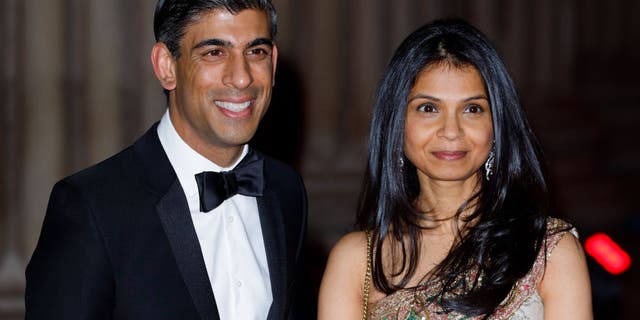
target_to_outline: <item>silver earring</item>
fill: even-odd
[[[404,167],[404,161],[403,156],[400,156],[399,159],[399,164],[401,169],[405,168]]]
[[[486,161],[484,165],[485,169],[485,176],[486,180],[490,180],[490,179],[494,172],[495,152],[495,146],[493,146]]]

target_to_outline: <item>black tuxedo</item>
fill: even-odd
[[[26,319],[219,319],[217,309],[202,255],[183,190],[158,138],[156,124],[133,145],[107,160],[64,179],[56,184],[53,189],[37,247],[26,270]],[[290,311],[295,283],[294,275],[299,267],[302,244],[306,226],[307,203],[303,184],[298,174],[285,165],[265,155],[265,194],[257,199],[260,221],[264,239],[273,297],[268,319],[295,318]]]

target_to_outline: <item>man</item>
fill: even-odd
[[[269,0],[161,0],[156,7],[154,29],[157,41],[150,53],[153,69],[168,98],[168,110],[164,117],[133,145],[108,160],[64,179],[54,186],[37,247],[26,270],[27,286],[25,298],[27,319],[283,319],[296,317],[290,312],[294,285],[294,272],[299,267],[301,247],[306,226],[306,196],[300,176],[283,164],[248,148],[247,143],[254,133],[269,104],[277,59],[275,10]]]

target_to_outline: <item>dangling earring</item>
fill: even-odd
[[[402,154],[399,158],[399,164],[402,171],[404,168],[404,158],[403,160],[404,156]]]
[[[495,145],[493,145],[491,150],[487,159],[484,165],[485,169],[485,176],[486,180],[490,180],[490,179],[494,172],[495,152]]]

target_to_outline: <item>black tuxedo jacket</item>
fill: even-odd
[[[61,180],[53,188],[37,246],[26,270],[26,319],[156,319],[218,319],[219,316],[202,255],[183,190],[157,136],[156,124],[133,145],[101,163]],[[268,319],[293,319],[291,305],[295,284],[294,275],[299,267],[301,250],[306,226],[307,202],[302,180],[291,168],[265,155],[265,190],[263,196],[257,198],[260,220],[268,262],[273,298]]]

